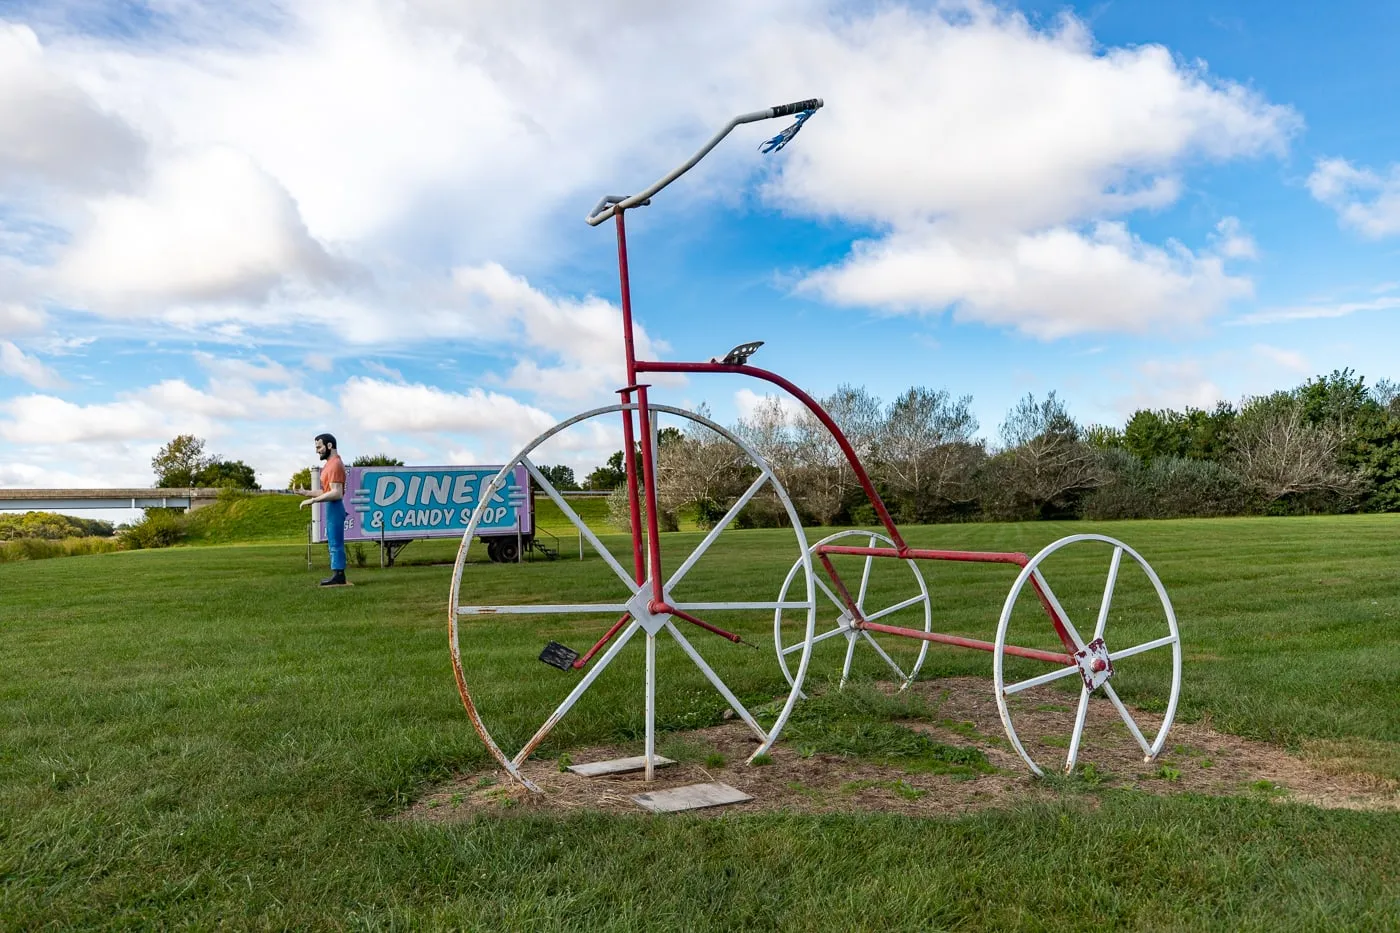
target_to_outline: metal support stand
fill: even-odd
[[[645,769],[644,780],[649,782],[655,779],[655,694],[656,672],[656,638],[654,632],[648,632],[646,638],[645,707]]]

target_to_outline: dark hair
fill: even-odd
[[[334,435],[327,433],[323,433],[316,436],[313,440],[321,441],[327,446],[334,449],[337,448],[337,443]]]

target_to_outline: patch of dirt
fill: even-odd
[[[996,771],[984,774],[944,774],[912,772],[895,761],[886,763],[814,752],[780,740],[767,765],[747,765],[758,739],[738,718],[715,727],[658,736],[658,752],[678,758],[676,764],[658,769],[651,784],[639,772],[603,777],[582,777],[564,769],[558,759],[531,759],[522,772],[544,792],[536,795],[513,781],[501,768],[468,774],[435,789],[394,819],[450,821],[480,813],[593,811],[641,813],[630,795],[719,780],[754,797],[751,801],[693,812],[704,815],[768,812],[816,813],[861,811],[931,816],[1075,796],[1094,806],[1097,799],[1085,793],[1106,788],[1130,788],[1161,795],[1189,793],[1222,796],[1250,796],[1331,808],[1400,811],[1400,786],[1391,781],[1338,768],[1335,759],[1308,762],[1276,746],[1216,732],[1206,723],[1175,723],[1162,753],[1150,764],[1109,700],[1095,696],[1090,703],[1076,777],[1034,778],[1008,741],[986,678],[951,678],[918,683],[911,688],[926,699],[931,716],[900,723],[941,743],[979,749]],[[1073,698],[1042,688],[1012,697],[1012,717],[1023,745],[1050,775],[1063,766],[1074,715]],[[569,763],[582,763],[640,755],[640,745],[590,747],[569,752]],[[1132,709],[1143,733],[1153,736],[1162,717]]]

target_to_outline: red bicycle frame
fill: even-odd
[[[663,588],[657,507],[656,454],[650,429],[649,386],[638,379],[644,373],[723,373],[743,375],[769,382],[796,398],[831,433],[893,544],[894,548],[817,545],[814,551],[850,614],[853,628],[992,652],[996,648],[993,642],[866,621],[832,562],[829,555],[847,555],[898,559],[1012,564],[1023,568],[1030,560],[1025,553],[917,549],[908,546],[850,442],[834,419],[807,393],[777,373],[746,365],[715,362],[671,362],[640,360],[636,358],[625,223],[626,204],[615,204],[611,209],[615,220],[627,385],[618,391],[626,408],[622,411],[625,471],[636,580],[640,586],[650,578],[651,596],[647,610],[656,614],[669,614],[739,643],[740,637],[668,605]],[[1009,645],[1002,650],[1007,654],[1073,667],[1079,646],[1047,592],[1037,572],[1029,579],[1066,652],[1062,653]],[[630,617],[624,614],[599,641],[573,663],[581,669],[621,628]],[[645,553],[642,544],[642,514],[645,518]],[[640,465],[632,452],[639,447]]]

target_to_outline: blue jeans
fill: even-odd
[[[343,571],[346,566],[346,555],[344,541],[344,532],[346,517],[346,510],[343,500],[325,502],[324,516],[331,571]]]

